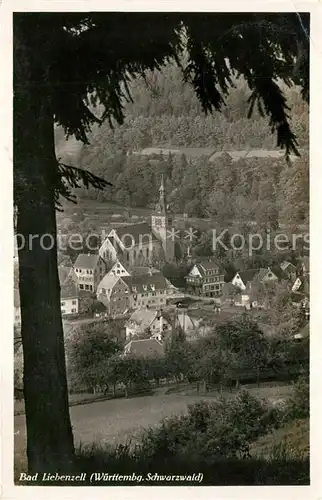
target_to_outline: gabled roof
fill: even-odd
[[[136,310],[135,310],[130,317],[127,322],[127,326],[133,326],[133,324],[141,329],[142,331],[149,327],[154,320],[158,317],[158,311],[150,309],[145,308],[141,308]]]
[[[106,274],[102,279],[99,284],[97,288],[98,293],[103,287],[106,291],[107,296],[110,296],[114,287],[120,280],[124,282],[124,277],[122,277],[118,275],[110,274]]]
[[[160,271],[152,267],[144,266],[131,266],[128,271],[129,271],[130,275],[133,276],[143,275],[156,274],[160,272]]]
[[[302,266],[303,267],[304,267],[306,272],[309,272],[310,270],[310,260],[309,256],[304,256],[299,259],[299,260]]]
[[[177,316],[176,320],[176,324],[181,327],[184,331],[185,332],[187,332],[187,330],[192,330],[197,329],[202,320],[200,317],[199,319],[190,317],[188,314],[180,313]]]
[[[284,279],[288,279],[287,274],[278,266],[274,266],[266,268],[251,269],[244,271],[237,272],[245,285],[255,280],[260,281],[264,279],[270,270],[279,280]]]
[[[78,288],[76,284],[70,276],[64,283],[61,287],[60,295],[61,299],[76,298],[78,297]]]
[[[271,265],[270,269],[272,272],[278,279],[279,280],[288,280],[288,276],[287,273],[279,266],[276,265],[272,266]],[[290,264],[291,266],[293,265],[291,264]]]
[[[218,268],[218,272],[222,274],[225,274],[225,271],[222,269],[220,267],[216,262],[212,261],[202,261],[204,262],[199,262],[194,265],[190,270],[189,272],[191,272],[194,267],[196,266],[198,270],[202,277],[204,277],[206,273],[206,271],[213,270],[217,270]]]
[[[309,281],[308,277],[300,277],[296,279],[294,284],[293,285],[292,292],[295,293],[306,295],[309,295],[310,291]],[[299,284],[297,288],[293,289],[296,282],[300,283]]]
[[[276,268],[271,268],[273,267],[267,268],[260,268],[257,274],[257,275],[254,276],[255,279],[259,281],[263,280],[267,275],[270,271],[272,273],[276,276],[277,280],[283,274],[286,280],[287,277],[283,272],[277,265]]]
[[[151,339],[140,339],[131,341],[125,346],[124,351],[124,356],[131,356],[139,358],[147,358],[162,357],[164,354],[164,347],[160,342],[155,339],[149,338]]]
[[[280,265],[280,266],[283,271],[288,270],[291,268],[295,270],[294,271],[296,270],[296,266],[288,261],[283,261]]]
[[[146,275],[128,276],[122,277],[123,281],[129,286],[132,293],[141,293],[150,292],[154,291],[167,289],[171,286],[164,276],[160,272],[152,275]]]
[[[260,270],[259,268],[255,269],[250,269],[245,271],[241,271],[235,274],[238,274],[245,285],[253,280],[255,276],[259,274]]]
[[[72,266],[68,266],[60,265],[58,268],[59,281],[61,286],[70,278],[75,280],[78,278],[77,277]]]
[[[79,254],[75,262],[74,267],[75,268],[95,269],[100,258],[98,254]]]
[[[114,274],[119,276],[123,276],[120,274],[118,274],[116,273],[117,269],[122,269],[122,271],[124,271],[128,273],[129,276],[130,274],[130,273],[127,269],[123,263],[118,260],[117,260],[113,266],[109,269],[108,274]]]
[[[135,244],[139,244],[140,242],[144,244],[150,242],[146,235],[152,238],[153,241],[156,241],[157,239],[153,233],[150,224],[146,222],[143,223],[126,225],[119,226],[112,229],[108,236],[110,237],[113,230],[121,241],[123,237],[125,246],[129,246],[133,237]],[[127,238],[126,235],[130,235]]]

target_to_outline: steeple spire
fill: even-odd
[[[165,190],[164,185],[164,176],[162,173],[161,178],[161,182],[159,190],[161,196],[161,192],[162,193],[164,194]]]
[[[166,215],[166,199],[165,194],[164,177],[162,173],[161,180],[159,191],[159,201],[157,205],[157,212],[163,215]]]

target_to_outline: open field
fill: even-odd
[[[185,413],[188,405],[201,400],[214,400],[217,395],[197,395],[191,391],[166,395],[161,393],[150,396],[99,401],[83,405],[74,406],[70,408],[71,417],[74,435],[75,445],[95,443],[102,445],[109,443],[114,444],[123,443],[129,440],[136,441],[144,429],[158,424],[163,418],[177,414]],[[14,418],[15,434],[15,467],[19,470],[24,470],[26,465],[25,449],[26,445],[25,415],[19,415]],[[286,397],[291,390],[291,386],[274,386],[268,384],[259,388],[249,388],[251,394],[261,397],[267,397],[272,401]]]

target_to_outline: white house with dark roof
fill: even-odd
[[[70,276],[61,286],[61,292],[60,296],[61,300],[61,308],[62,316],[66,316],[76,314],[78,314],[79,310],[79,293],[77,285]]]
[[[125,325],[126,331],[126,339],[130,340],[134,338],[138,338],[144,335],[148,335],[150,338],[154,338],[161,342],[166,334],[171,331],[172,325],[169,317],[160,310],[145,308],[141,308],[134,311],[128,320]]]
[[[117,275],[111,274],[107,274],[100,282],[97,288],[97,298],[100,302],[104,304],[110,316],[115,317],[123,314],[127,312],[130,307],[130,290],[127,284],[124,280],[127,277],[123,276],[123,277]]]
[[[71,315],[79,313],[79,300],[78,281],[77,276],[73,268],[74,267],[61,265],[58,268],[59,279],[61,290],[60,289],[61,307],[61,311],[63,316]]]
[[[72,268],[71,267],[59,266],[58,271],[60,285],[60,289],[61,309],[62,316],[66,316],[76,314],[79,312],[79,293],[77,285],[77,278]],[[20,294],[18,288],[14,288],[14,326],[18,328],[21,326]]]
[[[295,265],[290,262],[286,260],[284,260],[280,265],[281,269],[290,277],[292,277],[297,274],[297,269]]]
[[[79,254],[74,264],[74,270],[77,277],[78,285],[79,290],[91,292],[95,292],[98,284],[103,277],[106,273],[106,263],[99,255],[95,254]]]
[[[125,277],[123,279],[130,291],[130,308],[135,309],[145,307],[156,309],[161,309],[167,304],[167,300],[173,298],[181,296],[176,287],[159,272],[151,275],[141,275]]]
[[[225,272],[215,262],[211,261],[205,261],[200,263],[196,263],[190,270],[186,277],[186,281],[187,287],[191,288],[195,291],[199,292],[204,295],[209,296],[220,296],[222,293],[224,284],[225,284],[224,278]]]

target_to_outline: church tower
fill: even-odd
[[[174,257],[174,242],[171,237],[170,233],[172,229],[172,219],[167,213],[168,207],[166,201],[166,196],[164,182],[164,178],[162,174],[161,181],[159,192],[159,199],[156,205],[155,212],[152,216],[152,232],[161,243],[165,256],[166,260],[172,260]]]

